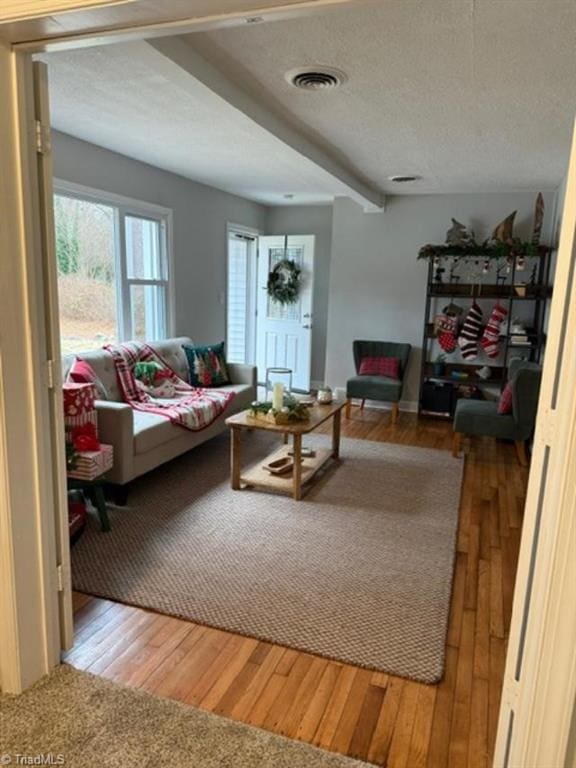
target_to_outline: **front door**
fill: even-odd
[[[292,384],[294,389],[305,392],[310,390],[312,344],[314,256],[315,237],[311,235],[292,235],[288,236],[267,236],[259,238],[256,361],[258,368],[258,381],[265,384],[267,368],[274,367],[288,368],[292,370]],[[295,261],[301,269],[300,290],[295,304],[282,304],[269,296],[267,288],[269,274],[279,261],[286,259]]]

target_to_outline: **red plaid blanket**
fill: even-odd
[[[169,419],[172,423],[194,431],[199,431],[209,426],[225,409],[234,396],[232,392],[193,387],[179,377],[161,357],[148,344],[135,342],[116,346],[108,345],[104,347],[112,356],[122,397],[133,409],[157,414]],[[168,378],[175,386],[177,396],[169,399],[159,399],[151,396],[138,387],[132,371],[136,362],[158,362],[170,372]]]

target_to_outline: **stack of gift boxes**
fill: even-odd
[[[63,385],[64,417],[67,446],[72,449],[73,458],[67,472],[68,477],[88,481],[93,481],[113,467],[113,446],[99,443],[97,413],[95,407],[96,391],[94,385],[68,382]]]

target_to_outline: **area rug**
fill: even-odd
[[[65,765],[69,768],[159,768],[163,766],[171,768],[361,768],[367,764],[343,757],[184,705],[112,683],[67,666],[63,666],[20,696],[0,695],[1,764]]]
[[[442,675],[455,550],[462,465],[447,452],[359,440],[342,440],[342,463],[327,473],[302,501],[255,491],[232,491],[229,486],[229,448],[225,434],[138,480],[131,489],[128,507],[111,509],[112,532],[103,534],[94,522],[72,551],[73,585],[77,590],[150,609],[356,665],[426,682],[436,682]],[[272,435],[256,432],[245,435],[243,459],[246,463],[270,451]],[[305,440],[313,448],[327,441],[322,435]]]

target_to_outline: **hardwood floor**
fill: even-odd
[[[517,463],[513,445],[476,439],[467,449],[450,620],[447,638],[445,677],[440,684],[431,686],[334,662],[297,651],[78,593],[74,595],[77,644],[65,659],[75,667],[328,749],[392,768],[489,767],[494,744],[528,470]],[[396,427],[389,424],[389,413],[354,409],[350,421],[343,419],[343,436],[446,449],[446,462],[451,462],[451,425],[402,414]]]

